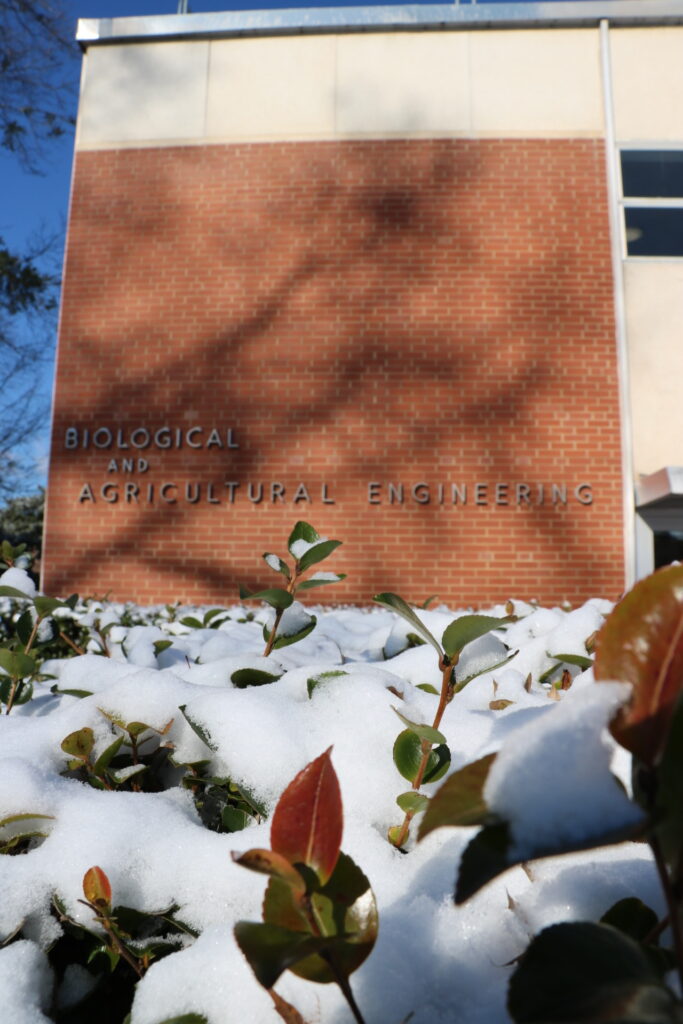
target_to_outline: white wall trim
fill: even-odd
[[[622,490],[624,527],[623,532],[625,583],[629,589],[637,579],[636,560],[635,486],[633,462],[633,437],[630,398],[625,299],[622,252],[619,152],[616,141],[609,29],[609,22],[604,18],[600,23],[600,42],[605,128],[608,201],[612,264],[621,429]]]

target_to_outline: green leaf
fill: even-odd
[[[222,831],[226,833],[235,833],[243,830],[251,823],[253,819],[246,811],[232,805],[228,805],[221,810],[221,821]]]
[[[147,771],[149,766],[144,764],[130,765],[117,770],[109,769],[107,773],[116,785],[122,785],[135,776]]]
[[[550,652],[546,652],[547,656],[555,660],[555,664],[552,665],[539,676],[539,683],[543,684],[547,682],[556,674],[563,664],[567,664],[580,667],[584,671],[593,666],[593,659],[583,655],[567,654],[553,654]]]
[[[33,685],[31,682],[23,681],[19,685],[15,693],[14,706],[26,704],[32,699],[34,691]]]
[[[298,561],[299,571],[305,571],[315,564],[317,564],[327,558],[342,542],[337,540],[327,540],[319,543],[308,549]]]
[[[36,665],[33,659],[27,655],[19,652],[11,651],[5,648],[0,648],[0,667],[13,679],[23,678],[33,675],[36,670]]]
[[[203,627],[209,627],[213,620],[218,616],[223,614],[227,614],[226,609],[220,608],[213,608],[206,612],[203,618]]]
[[[160,654],[165,650],[173,646],[173,640],[158,640],[153,643],[153,648],[156,657]]]
[[[622,827],[608,832],[596,833],[559,845],[545,840],[532,849],[527,849],[523,858],[511,855],[511,846],[507,822],[495,821],[485,825],[469,844],[465,850],[461,860],[455,894],[456,903],[462,903],[495,877],[518,863],[549,856],[606,846],[635,838],[642,833],[642,822]]]
[[[60,689],[56,684],[50,688],[50,692],[54,694],[60,694],[71,695],[80,698],[82,698],[93,695],[91,691],[75,689]]]
[[[278,635],[273,645],[273,649],[279,649],[293,644],[302,640],[312,632],[315,627],[317,620],[316,616],[311,616],[307,625],[297,633],[288,635]],[[270,637],[270,633],[264,625],[263,635],[266,642]]]
[[[422,637],[415,633],[410,632],[406,635],[406,639],[408,642],[408,648],[414,648],[420,646],[426,645],[426,641]]]
[[[401,794],[396,798],[396,802],[401,810],[407,813],[418,813],[424,810],[430,802],[428,797],[414,790],[410,790]]]
[[[191,616],[187,616],[180,620],[180,624],[187,626],[189,628],[195,629],[199,629],[203,628],[202,622],[195,617]]]
[[[477,671],[466,677],[457,681],[454,690],[455,693],[459,693],[474,679],[482,675],[496,671],[515,658],[520,650],[514,650],[507,655],[504,659]]]
[[[92,963],[100,954],[104,957],[108,964],[110,972],[115,971],[120,959],[120,954],[115,951],[112,947],[103,944],[91,951],[87,958],[86,964]]]
[[[33,598],[33,603],[37,613],[42,618],[53,613],[57,608],[61,608],[65,606],[63,601],[57,599],[39,595]]]
[[[334,959],[338,972],[347,977],[361,965],[372,950],[377,935],[378,925],[376,902],[367,878],[351,858],[342,852],[339,856],[333,874],[325,885],[312,891],[310,899],[317,923],[323,936],[328,937],[332,943],[327,951]],[[307,919],[302,914],[292,890],[277,879],[271,878],[268,884],[263,909],[264,919],[267,923],[297,931],[309,930]],[[302,978],[320,983],[329,983],[336,980],[326,961],[314,954],[299,962],[290,969]]]
[[[143,722],[135,721],[126,724],[122,726],[129,735],[133,738],[137,738],[146,731],[150,731],[155,733],[159,731]]]
[[[413,731],[407,729],[400,733],[394,744],[393,751],[393,757],[395,765],[402,776],[412,783],[416,777],[422,757],[421,741]],[[430,753],[423,779],[423,784],[434,782],[443,777],[450,765],[451,757],[449,748],[443,744],[434,748]]]
[[[447,738],[438,730],[428,725],[413,722],[399,711],[395,706],[391,707],[400,719],[408,728],[412,732],[421,740],[434,744],[444,744]]]
[[[83,761],[87,760],[94,746],[94,735],[93,731],[89,726],[68,734],[61,743],[61,749],[71,757]]]
[[[439,690],[431,684],[424,683],[422,684],[417,684],[417,688],[425,692],[439,696]]]
[[[555,924],[543,931],[533,940],[511,980],[508,997],[508,1010],[516,1024],[553,1024],[561,1022],[596,1024],[611,1022],[618,1024],[678,1024],[683,1020],[681,1008],[670,991],[664,987],[649,960],[637,943],[608,925],[585,922]]]
[[[323,884],[331,877],[339,854],[342,832],[342,802],[338,780],[331,761],[331,747],[328,750],[306,766],[287,787],[281,796],[273,814],[271,825],[271,844],[273,852],[280,854],[292,864],[302,863],[313,870]]]
[[[612,720],[610,730],[617,741],[647,766],[656,764],[665,743],[676,700],[683,684],[683,565],[670,565],[638,582],[613,610],[598,635],[594,670],[596,682],[614,680],[631,683],[633,689],[631,703]]]
[[[502,618],[473,614],[462,616],[450,623],[443,633],[442,640],[444,649],[449,657],[457,659],[465,646],[489,632],[511,622],[512,618],[508,616]]]
[[[54,816],[40,813],[21,813],[8,816],[0,820],[0,828],[21,821],[39,819],[50,820],[54,820]]]
[[[8,597],[19,598],[25,600],[31,600],[31,598],[25,593],[19,589],[4,585],[0,585],[0,597]]]
[[[315,954],[328,950],[336,941],[332,938],[322,938],[303,932],[292,931],[272,924],[264,924],[240,921],[233,927],[236,941],[250,965],[259,983],[267,989],[271,988],[283,972]]]
[[[497,754],[491,753],[465,766],[449,777],[431,798],[429,807],[420,826],[418,837],[419,841],[435,829],[444,826],[468,827],[485,823],[489,814],[483,795],[484,787],[491,767]]]
[[[158,1024],[209,1024],[208,1018],[202,1014],[196,1013],[187,1013],[171,1018],[167,1018],[162,1021],[158,1022]]]
[[[175,920],[173,916],[179,907],[173,904],[169,907],[165,907],[161,909],[146,911],[120,905],[115,905],[115,914],[116,922],[129,936],[145,938],[155,934],[165,938],[168,934],[168,926],[170,925],[174,933],[184,933],[188,931],[187,927]]]
[[[10,679],[7,675],[0,678],[0,703],[9,704],[11,698],[14,706],[27,703],[33,697],[33,685],[29,682]],[[14,694],[12,699],[12,690],[14,687]]]
[[[276,554],[266,552],[262,556],[267,565],[272,569],[281,574],[287,579],[291,579],[291,572],[286,562]]]
[[[98,710],[108,721],[122,729],[125,729],[125,719],[120,716],[110,712],[99,706]]]
[[[346,574],[340,573],[342,574],[334,574],[334,578],[322,579],[315,579],[313,578],[302,582],[296,585],[296,591],[307,590],[314,588],[339,582],[346,578]]]
[[[270,684],[278,680],[282,674],[275,674],[259,669],[245,668],[235,670],[231,676],[231,680],[234,686],[238,688],[246,688],[252,686],[258,686]]]
[[[375,898],[367,878],[358,865],[347,855],[341,852],[334,873],[324,887],[312,894],[311,901],[324,935],[340,935],[339,945],[334,946],[330,952],[338,971],[348,978],[365,960],[372,950],[378,934],[378,918]],[[298,976],[315,980],[309,973],[309,962],[302,962],[293,970]],[[313,972],[317,975],[318,969],[313,967]],[[324,963],[325,972],[329,971]]]
[[[101,776],[105,771],[123,743],[124,737],[123,734],[114,740],[103,752],[97,759],[92,767],[95,774]]]
[[[285,609],[291,605],[293,601],[293,596],[288,592],[280,588],[271,588],[256,592],[251,592],[241,584],[239,590],[241,600],[260,600],[265,602],[277,609]]]
[[[5,855],[10,854],[21,844],[36,838],[47,838],[48,833],[37,831],[19,832],[18,833],[4,840],[0,839],[0,854]],[[1,945],[7,944],[6,938]],[[20,925],[18,931],[22,930]]]
[[[372,600],[394,611],[411,624],[422,637],[435,648],[441,658],[443,654],[441,646],[410,606],[398,595],[388,592],[377,594]]]
[[[246,786],[242,785],[238,785],[230,780],[229,785],[230,792],[235,798],[244,802],[250,810],[253,817],[265,820],[268,816],[267,808],[262,801],[258,800]]]
[[[217,748],[208,731],[203,725],[193,719],[186,711],[186,705],[181,705],[179,709],[196,735],[213,751],[216,752]]]
[[[593,666],[593,659],[584,655],[559,653],[557,654],[552,654],[548,651],[548,656],[560,662],[579,667],[583,670],[587,670]]]
[[[342,670],[327,670],[307,679],[307,690],[309,699],[311,698],[314,691],[318,686],[325,683],[331,679],[348,676],[348,673]]]
[[[19,617],[15,628],[17,636],[25,648],[32,634],[34,626],[33,618],[30,607]]]
[[[487,883],[505,871],[510,865],[508,858],[508,850],[510,843],[508,825],[504,822],[484,826],[470,842],[463,853],[458,871],[455,895],[456,904],[463,903]]]
[[[619,900],[601,917],[601,923],[609,925],[638,942],[643,942],[658,924],[657,914],[641,900],[635,897],[630,897]]]
[[[288,541],[288,551],[296,558],[292,551],[293,544],[298,540],[303,540],[308,544],[313,544],[320,540],[320,536],[312,526],[304,521],[298,521],[291,532]]]

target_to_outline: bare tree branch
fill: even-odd
[[[72,129],[78,75],[78,54],[67,19],[59,6],[47,0],[0,0],[0,145],[16,154],[26,169],[38,174],[46,143]]]

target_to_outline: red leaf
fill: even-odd
[[[82,885],[84,894],[86,900],[97,908],[102,910],[110,907],[112,898],[112,889],[108,878],[104,871],[98,866],[93,866],[85,873]]]
[[[268,991],[273,1001],[276,1010],[280,1017],[288,1024],[306,1024],[305,1020],[300,1014],[297,1009],[285,1000],[271,987]]]
[[[683,686],[683,566],[669,566],[638,582],[614,609],[598,636],[594,672],[597,681],[614,680],[633,684],[631,703],[616,716],[610,728],[616,740],[648,766],[655,765],[666,740],[676,699]]]
[[[330,759],[331,746],[326,752],[306,766],[289,785],[280,798],[274,813],[271,826],[271,845],[273,851],[287,858],[292,864],[302,863],[314,870],[323,884],[328,880],[334,869],[339,855],[343,825],[341,795],[338,780]]]
[[[234,862],[253,871],[279,878],[288,885],[296,892],[303,895],[305,891],[305,884],[303,878],[288,859],[273,851],[257,848],[253,848],[241,854],[233,852],[231,855]]]

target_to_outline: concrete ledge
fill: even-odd
[[[263,10],[101,19],[81,19],[78,23],[76,37],[83,48],[114,41],[280,34],[361,32],[365,31],[466,29],[496,27],[576,27],[595,26],[604,18],[614,25],[646,25],[683,24],[683,2],[678,0],[596,0],[561,2],[515,3],[435,4]]]

